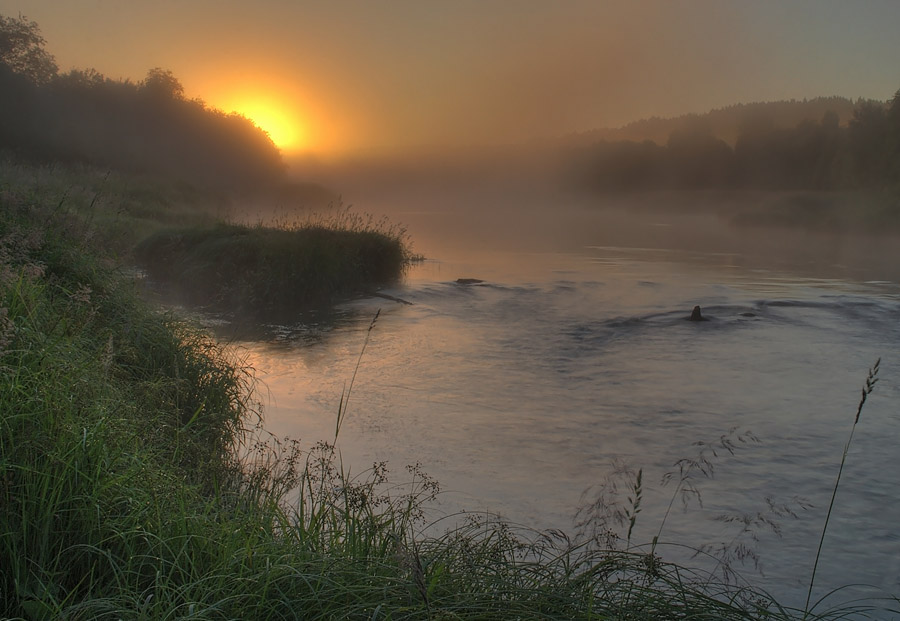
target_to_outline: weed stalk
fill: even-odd
[[[864,386],[861,391],[861,397],[849,437],[844,449],[836,480],[833,489],[822,532],[818,546],[811,575],[806,603],[804,609],[804,620],[809,615],[811,598],[815,580],[817,568],[820,558],[825,536],[833,508],[842,473],[856,427],[859,421],[861,412],[869,394],[871,394],[878,380],[877,376],[880,365],[880,358],[878,358],[873,366],[869,370]]]
[[[369,326],[359,355],[348,387],[345,393],[342,393],[339,403],[338,413],[336,421],[334,444],[336,444],[340,429],[345,418],[349,400],[358,370],[369,341],[371,333],[380,315],[381,310],[379,307]]]

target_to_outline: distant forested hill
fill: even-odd
[[[859,100],[854,103],[842,98],[824,98],[801,102],[739,105],[702,115],[690,115],[676,119],[643,121],[623,128],[640,139],[608,139],[603,132],[577,135],[562,146],[566,186],[591,192],[654,190],[695,190],[722,189],[796,191],[824,191],[841,190],[877,192],[897,203],[900,198],[900,90],[890,102]]]
[[[840,125],[845,125],[850,121],[859,102],[843,97],[832,96],[798,100],[736,104],[699,114],[688,114],[669,118],[653,117],[636,121],[618,128],[604,128],[573,134],[566,138],[569,144],[588,144],[603,141],[629,141],[640,142],[649,140],[661,145],[666,144],[672,132],[687,130],[700,125],[712,135],[733,146],[746,128],[764,126],[776,129],[792,128],[804,121],[818,121],[828,112],[836,113]]]

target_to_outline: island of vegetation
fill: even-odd
[[[0,17],[0,416],[0,617],[29,619],[509,619],[760,619],[842,617],[847,610],[815,612],[786,609],[762,592],[661,560],[656,545],[633,546],[627,535],[572,542],[562,532],[534,533],[497,520],[473,517],[440,535],[423,534],[424,506],[438,492],[435,482],[413,467],[408,486],[391,486],[383,466],[352,478],[341,469],[335,439],[310,447],[265,436],[258,428],[261,412],[252,371],[202,330],[142,299],[133,261],[218,305],[257,307],[321,303],[396,279],[409,256],[400,231],[350,219],[277,228],[226,224],[216,216],[227,199],[220,180],[229,179],[228,193],[287,192],[300,199],[320,190],[286,183],[276,148],[249,122],[183,99],[177,81],[167,72],[153,69],[143,83],[114,82],[90,71],[59,75],[35,24],[22,18]],[[640,474],[617,524],[631,530],[641,505]]]

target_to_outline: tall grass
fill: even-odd
[[[168,530],[173,518],[169,505],[205,506],[209,493],[232,480],[239,469],[231,447],[242,439],[253,408],[249,398],[252,378],[217,345],[194,330],[145,307],[114,272],[83,251],[80,222],[6,196],[0,228],[0,413],[0,607],[8,614],[37,618],[56,617],[76,601],[82,601],[113,578],[100,559],[129,556],[135,540]]]
[[[230,198],[209,190],[201,190],[186,183],[151,175],[125,174],[87,164],[41,164],[24,161],[0,150],[0,191],[11,200],[51,210],[56,214],[79,217],[83,232],[89,237],[85,241],[128,260],[135,244],[145,237],[163,228],[177,226],[207,226],[225,214],[230,207]]]

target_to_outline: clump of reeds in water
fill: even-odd
[[[342,200],[331,203],[325,210],[307,209],[289,212],[285,211],[275,214],[267,220],[256,220],[253,226],[267,227],[290,231],[321,228],[360,233],[377,233],[409,242],[406,228],[401,224],[390,221],[385,215],[377,219],[373,214],[356,211],[352,205],[345,205]]]
[[[141,264],[153,278],[175,287],[191,303],[207,305],[215,309],[252,314],[276,314],[333,302],[344,297],[365,293],[395,282],[400,278],[412,258],[404,229],[354,213],[349,209],[335,209],[328,217],[313,215],[295,222],[279,221],[270,226],[261,224],[249,225],[219,223],[211,227],[166,230],[151,236],[137,247],[137,256]]]

